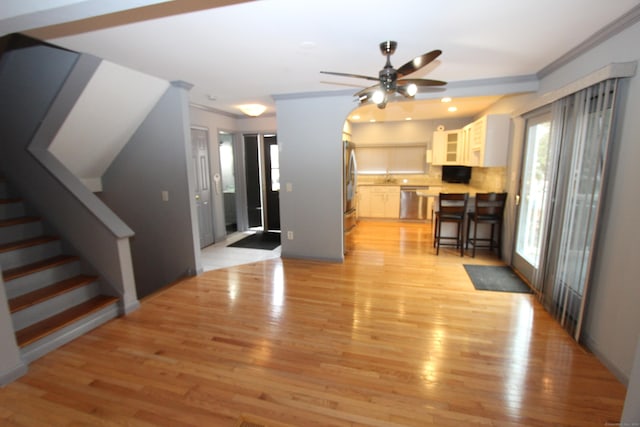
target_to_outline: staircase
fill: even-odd
[[[22,200],[13,193],[7,182],[0,178],[0,262],[6,293],[17,341],[23,360],[28,363],[113,318],[118,316],[118,298],[104,294],[99,278],[87,273],[86,265],[78,256],[71,254],[64,243],[57,237],[47,232],[47,228],[40,217],[32,215]]]

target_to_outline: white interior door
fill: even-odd
[[[211,184],[208,142],[209,140],[208,130],[200,128],[191,128],[192,150],[192,156],[196,178],[195,198],[197,207],[200,241],[200,247],[203,248],[214,243],[213,222],[213,207],[211,201]]]

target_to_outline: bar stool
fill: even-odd
[[[498,257],[501,257],[501,249],[502,231],[503,215],[507,193],[493,193],[477,193],[475,199],[475,206],[474,211],[468,213],[467,234],[466,247],[468,250],[469,244],[473,245],[472,252],[472,257],[475,257],[476,247],[488,248],[491,250],[497,248]],[[477,235],[478,228],[480,224],[488,224],[491,226],[489,238],[478,238]],[[471,236],[470,229],[472,221],[474,224],[473,236]],[[488,244],[478,245],[482,242],[488,242]]]
[[[434,247],[436,247],[436,255],[438,255],[440,246],[454,246],[460,249],[460,256],[464,256],[464,240],[463,236],[464,230],[464,221],[467,208],[468,198],[468,193],[439,193],[438,206],[438,210],[435,214],[435,224]],[[456,226],[456,236],[442,236],[441,229],[442,223],[454,223]],[[443,243],[442,240],[454,240],[456,243]]]

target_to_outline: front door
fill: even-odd
[[[211,202],[211,184],[209,165],[209,154],[208,145],[209,137],[207,129],[199,128],[191,128],[192,153],[195,175],[195,193],[194,195],[197,209],[200,241],[200,247],[203,248],[214,243],[213,224],[213,208]]]
[[[262,227],[262,208],[260,168],[260,152],[257,134],[244,134],[245,161],[246,194],[247,202],[247,208],[248,226],[251,228]]]
[[[279,194],[280,189],[279,158],[277,139],[276,135],[264,135],[265,171],[265,184],[266,214],[267,230],[280,230]]]
[[[544,112],[527,119],[525,147],[520,182],[520,193],[517,197],[518,203],[518,213],[515,250],[512,263],[514,268],[535,287],[539,290],[538,276],[545,245],[545,238],[549,225],[547,220],[550,200],[550,194],[553,188],[550,159],[552,151],[550,146],[551,112]]]

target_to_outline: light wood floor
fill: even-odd
[[[601,426],[619,421],[626,389],[595,358],[572,341],[530,295],[475,291],[461,264],[499,264],[493,255],[481,251],[476,258],[460,257],[451,249],[442,249],[439,257],[434,256],[429,225],[364,222],[355,231],[356,248],[343,264],[276,259],[213,271],[182,282],[143,301],[140,309],[127,317],[115,320],[31,364],[28,375],[0,390],[0,425],[258,426]]]

